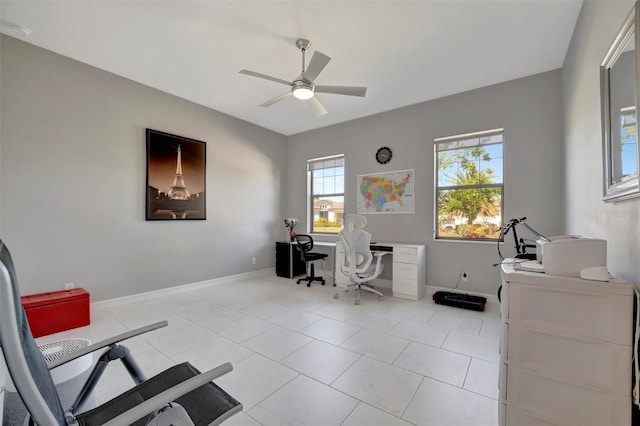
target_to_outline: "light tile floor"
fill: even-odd
[[[373,295],[363,294],[361,306],[353,305],[354,293],[341,293],[338,301],[332,297],[337,288],[315,284],[309,288],[294,281],[267,275],[172,290],[165,293],[137,296],[92,304],[92,325],[37,339],[39,344],[64,338],[83,337],[96,341],[129,329],[164,319],[170,321],[168,327],[131,339],[125,343],[133,352],[147,375],[151,376],[176,363],[187,360],[203,371],[225,362],[232,362],[235,370],[215,381],[243,404],[243,412],[229,419],[225,425],[244,425],[497,425],[497,406],[499,309],[495,300],[490,298],[486,312],[476,312],[433,304],[430,291],[420,302],[394,298],[386,288],[383,302]],[[104,402],[133,385],[120,363],[112,363],[96,390],[97,403]]]

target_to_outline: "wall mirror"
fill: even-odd
[[[640,9],[636,3],[620,29],[600,66],[603,140],[604,201],[610,202],[640,196],[639,162],[637,126],[638,80],[639,61],[637,48],[639,39],[638,28]]]

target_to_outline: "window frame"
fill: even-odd
[[[344,191],[346,183],[346,163],[344,154],[336,154],[330,156],[315,158],[307,160],[307,215],[308,221],[307,228],[307,232],[312,234],[331,235],[337,235],[340,231],[332,232],[325,232],[314,229],[314,200],[317,199],[336,197],[342,197],[342,219],[341,217],[342,226],[344,226],[344,215],[345,193]],[[332,161],[334,160],[342,160],[342,166],[344,171],[342,176],[343,178],[342,184],[343,192],[326,193],[318,194],[314,194],[313,177],[314,170],[321,170],[319,169],[314,169],[311,165],[327,161]]]
[[[505,137],[503,128],[499,128],[489,130],[456,135],[438,138],[434,139],[434,226],[433,237],[434,241],[484,242],[494,242],[499,241],[499,237],[479,237],[457,236],[441,236],[439,220],[440,212],[440,208],[438,200],[440,192],[444,191],[466,189],[477,189],[500,188],[500,227],[504,218],[504,200],[505,196],[504,185]],[[502,151],[501,164],[502,168],[501,173],[502,178],[501,183],[494,183],[471,185],[440,185],[439,172],[439,153],[446,151],[437,149],[441,144],[446,143],[466,141],[472,139],[478,139],[479,143],[467,146],[463,148],[470,148],[495,145],[501,145]],[[501,135],[501,142],[491,143],[480,143],[480,138]]]

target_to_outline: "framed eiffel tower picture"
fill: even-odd
[[[146,190],[146,220],[206,220],[206,143],[201,141],[162,132],[146,128],[147,167]]]

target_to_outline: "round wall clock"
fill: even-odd
[[[390,148],[386,147],[382,147],[377,150],[376,155],[376,160],[381,164],[385,164],[389,162],[391,160],[392,156],[392,152]]]

